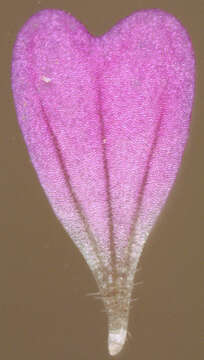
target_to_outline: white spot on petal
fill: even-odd
[[[48,83],[52,81],[52,79],[43,75],[41,79],[45,82]]]

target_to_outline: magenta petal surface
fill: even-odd
[[[194,89],[194,56],[191,43],[185,30],[179,22],[171,15],[159,10],[147,10],[137,12],[117,24],[107,33],[100,37],[94,37],[76,20],[70,14],[56,10],[43,10],[29,19],[18,35],[14,49],[12,67],[12,85],[18,118],[32,162],[37,172],[41,184],[57,216],[82,253],[93,272],[104,300],[110,319],[109,351],[112,355],[116,354],[125,340],[130,299],[134,274],[144,243],[166,200],[180,165],[185,144],[188,136]],[[119,315],[114,313],[118,299],[121,303],[117,311],[123,318],[119,320]],[[127,297],[121,300],[125,288]]]

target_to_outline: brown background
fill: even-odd
[[[137,273],[136,281],[144,281],[143,285],[137,286],[134,295],[140,299],[132,308],[129,328],[131,335],[119,359],[160,360],[198,360],[204,358],[204,218],[203,210],[204,198],[204,138],[203,97],[204,89],[203,78],[204,50],[203,46],[204,0],[151,0],[65,0],[52,1],[6,0],[0,4],[1,67],[1,77],[0,165],[1,169],[0,184],[1,199],[0,208],[0,360],[65,360],[70,359],[83,360],[108,359],[106,338],[107,334],[105,313],[103,311],[103,304],[87,294],[97,291],[95,282],[84,260],[55,217],[41,188],[31,164],[17,123],[10,85],[10,65],[13,42],[19,29],[32,14],[43,8],[58,8],[70,12],[86,25],[89,31],[96,35],[102,34],[120,19],[139,9],[146,8],[160,8],[170,12],[180,19],[192,38],[197,59],[197,73],[196,94],[192,119],[191,134],[180,171],[175,185],[163,212],[149,239],[140,262],[141,271]]]

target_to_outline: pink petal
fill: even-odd
[[[57,216],[84,256],[96,279],[107,310],[109,321],[109,351],[113,355],[119,352],[125,342],[131,293],[135,270],[145,242],[152,227],[165,202],[176,177],[189,131],[189,126],[194,90],[194,56],[191,43],[185,29],[173,16],[159,10],[148,10],[137,12],[117,24],[106,34],[97,38],[91,36],[83,26],[69,14],[56,10],[43,10],[30,18],[18,35],[13,54],[12,73],[12,84],[16,108],[20,125],[34,166],[40,181]]]

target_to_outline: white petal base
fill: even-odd
[[[123,328],[121,328],[114,331],[113,330],[109,333],[108,342],[108,347],[110,355],[114,356],[118,354],[121,350],[126,340],[127,332],[127,330]]]

